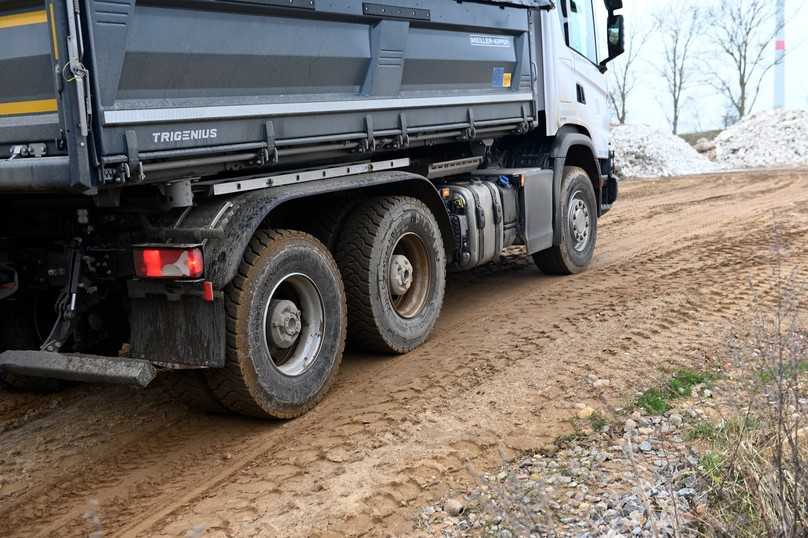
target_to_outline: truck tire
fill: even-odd
[[[597,239],[597,202],[591,180],[585,171],[578,167],[565,167],[561,187],[561,203],[562,220],[560,244],[533,255],[536,264],[546,275],[570,275],[580,273],[588,268],[592,260]]]
[[[344,224],[350,214],[361,200],[357,198],[358,194],[348,198],[337,198],[334,205],[309,217],[302,230],[312,235],[325,245],[332,253],[335,253],[341,232]]]
[[[237,275],[226,289],[227,334],[226,367],[206,372],[208,383],[216,397],[226,408],[234,412],[254,417],[288,419],[302,415],[320,401],[335,380],[342,358],[346,334],[346,306],[344,289],[336,263],[326,247],[312,236],[301,231],[258,231],[246,250]]]
[[[441,232],[434,216],[425,204],[414,198],[401,196],[368,199],[354,211],[346,222],[336,256],[348,294],[348,320],[349,340],[352,344],[370,351],[389,353],[404,353],[415,349],[427,339],[434,327],[441,310],[445,293],[446,261]]]

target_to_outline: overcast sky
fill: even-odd
[[[787,22],[786,39],[788,49],[786,63],[786,107],[808,109],[808,29],[808,0],[787,0],[787,13],[794,14]],[[639,69],[640,81],[630,99],[629,123],[645,123],[658,127],[669,128],[665,107],[669,103],[664,91],[664,84],[656,71],[662,52],[658,47],[659,41],[651,38]],[[719,127],[725,109],[724,102],[715,95],[715,90],[706,85],[692,89],[687,105],[683,111],[681,132],[698,131]],[[624,0],[624,13],[628,30],[647,27],[655,11],[664,10],[667,5],[681,4],[683,0]],[[755,111],[773,108],[773,78],[770,74],[765,81]],[[770,50],[773,56],[774,46],[773,42]],[[776,0],[770,0],[774,6]]]

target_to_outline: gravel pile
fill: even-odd
[[[623,125],[612,129],[612,146],[615,153],[615,172],[619,178],[656,178],[713,172],[719,170],[720,166],[710,161],[680,137],[645,125]]]
[[[419,515],[420,527],[430,535],[457,538],[471,536],[489,536],[501,538],[532,537],[610,538],[629,537],[698,537],[698,518],[707,512],[707,486],[698,472],[699,458],[684,438],[690,423],[699,421],[703,415],[700,410],[692,408],[680,415],[673,411],[663,416],[648,416],[639,410],[617,425],[603,425],[600,432],[572,437],[560,443],[554,453],[524,456],[505,466],[496,474],[485,474],[479,477],[479,486],[463,496],[446,499],[444,503],[424,508]]]
[[[715,139],[715,156],[718,163],[730,168],[746,168],[803,165],[808,164],[808,110],[772,110],[751,115],[726,130]]]

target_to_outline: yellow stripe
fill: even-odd
[[[47,15],[45,10],[42,11],[30,12],[4,16],[0,17],[0,29],[29,25],[42,24],[47,23]]]
[[[0,103],[0,116],[43,113],[57,111],[57,103],[56,99],[46,99],[42,100],[22,101],[6,103]]]
[[[54,11],[54,7],[53,3],[49,3],[50,21],[50,25],[52,37],[52,41],[53,53],[54,57],[57,62],[59,61],[59,50],[57,41],[56,28],[56,21]]]

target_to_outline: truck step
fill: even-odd
[[[11,350],[0,353],[0,370],[31,377],[40,377],[96,383],[107,383],[133,385],[145,387],[156,377],[157,371],[153,365],[147,361],[134,359],[76,354],[66,354],[42,351]]]

